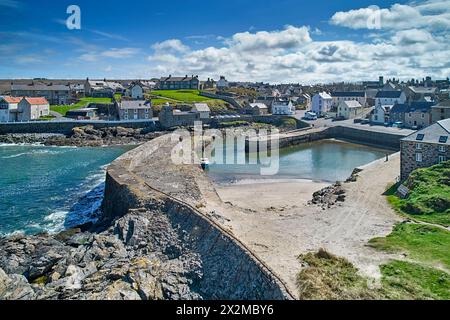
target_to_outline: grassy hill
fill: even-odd
[[[217,99],[213,99],[201,96],[199,90],[154,90],[148,97],[152,102],[152,106],[154,107],[154,111],[159,112],[161,108],[165,103],[169,103],[170,105],[183,104],[203,103],[207,103],[210,108],[212,112],[217,112],[228,109],[228,105],[225,101]]]
[[[111,98],[95,98],[87,97],[85,98],[81,98],[76,104],[70,105],[54,105],[50,106],[50,110],[53,111],[57,112],[62,115],[65,116],[68,111],[85,107],[90,103],[107,104],[111,103],[112,102]]]
[[[395,187],[389,191],[388,200],[397,211],[410,217],[417,220],[446,226],[450,226],[450,160],[428,168],[419,169],[413,172],[404,184],[410,189],[410,193],[407,199],[401,199],[394,194]]]

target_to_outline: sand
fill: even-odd
[[[207,202],[203,210],[207,213],[212,214],[217,221],[232,232],[273,269],[283,280],[293,293],[297,293],[296,284],[296,276],[301,269],[297,258],[299,254],[324,248],[334,254],[347,258],[358,268],[363,275],[379,280],[380,276],[379,265],[387,261],[394,256],[373,249],[367,246],[368,239],[389,235],[395,223],[402,220],[391,208],[383,195],[389,184],[393,183],[399,174],[400,158],[398,152],[387,162],[381,159],[364,167],[356,182],[343,184],[348,199],[341,205],[324,210],[318,206],[306,204],[312,197],[312,193],[328,185],[327,184],[305,180],[259,181],[248,181],[243,183],[230,185],[216,185],[216,190],[201,190]]]

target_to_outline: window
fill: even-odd
[[[149,117],[148,113],[145,114],[145,119],[148,119]]]
[[[422,143],[417,143],[416,146],[416,150],[422,150]]]
[[[439,141],[441,143],[446,143],[448,139],[448,136],[440,136]]]
[[[125,120],[128,120],[128,114],[125,114],[124,117]]]
[[[422,162],[422,153],[416,153],[416,162]]]
[[[145,109],[145,113],[148,114],[149,113],[149,109]]]
[[[124,113],[127,114],[128,114],[128,109],[124,109]]]
[[[446,152],[446,147],[442,145],[440,145],[439,148],[439,152]]]
[[[424,138],[424,134],[418,134],[416,138],[417,141],[422,141]]]
[[[440,163],[446,161],[446,157],[442,155],[439,155],[438,158],[438,163]]]

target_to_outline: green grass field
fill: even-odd
[[[90,103],[107,104],[111,103],[111,98],[95,98],[88,97],[84,98],[81,98],[79,102],[73,105],[54,105],[50,106],[50,110],[56,112],[57,112],[62,115],[65,116],[68,111],[85,107]]]
[[[404,184],[410,189],[410,193],[407,199],[401,199],[395,195],[395,186],[386,192],[388,200],[394,208],[400,213],[408,216],[419,221],[443,225],[444,226],[450,226],[450,160],[437,165],[427,168],[420,169],[413,172]]]
[[[382,277],[381,281],[385,297],[389,299],[400,300],[410,299],[423,300],[427,300],[431,299],[438,300],[450,300],[450,274],[440,270],[410,262],[395,260],[380,266]]]
[[[393,232],[386,237],[380,238],[375,238],[369,241],[369,246],[381,250],[392,252],[404,252],[409,258],[423,263],[427,263],[433,266],[438,266],[447,269],[450,273],[450,255],[449,251],[450,245],[450,232],[441,228],[425,225],[409,223],[402,223],[395,226]]]
[[[198,90],[156,90],[151,92],[154,96],[155,95],[166,98],[175,100],[179,102],[190,103],[199,102],[203,102],[212,99],[205,97],[199,95],[200,91]]]
[[[304,266],[297,277],[297,283],[300,299],[305,300],[370,300],[375,299],[380,300],[384,299],[395,300],[427,299],[446,300],[450,299],[450,275],[444,271],[414,262],[394,260],[380,266],[381,278],[381,286],[372,287],[368,285],[374,281],[361,275],[355,267],[346,259],[332,255],[321,249],[319,252],[300,255],[299,260]]]

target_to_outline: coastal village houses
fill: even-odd
[[[247,113],[249,114],[258,116],[259,115],[265,115],[269,114],[269,110],[266,104],[262,103],[250,103],[247,108]]]
[[[396,104],[401,104],[405,103],[407,99],[405,93],[402,91],[379,91],[375,97],[375,106],[392,106]]]
[[[42,117],[50,115],[50,110],[49,103],[46,99],[42,97],[38,98],[34,97],[23,97],[21,98],[11,97],[8,96],[0,98],[0,122],[19,122],[26,121],[37,120]]]
[[[87,79],[85,83],[85,94],[88,96],[98,98],[112,98],[115,93],[124,93],[125,91],[124,87],[120,83],[111,81],[101,80],[91,80]]]
[[[391,124],[398,122],[402,122],[403,126],[414,129],[422,128],[431,124],[431,110],[434,103],[428,102],[412,102],[410,103],[400,104],[396,104],[390,109],[388,122]]]
[[[337,118],[342,119],[353,119],[359,116],[363,113],[364,109],[362,105],[357,101],[351,100],[353,101],[341,101],[337,109]]]
[[[126,89],[125,96],[132,98],[130,99],[139,100],[143,100],[144,98],[144,90],[142,86],[138,83],[133,83],[129,86],[130,87]]]
[[[193,89],[198,90],[200,86],[200,82],[198,78],[198,76],[192,76],[188,77],[187,75],[184,77],[172,77],[170,74],[169,77],[164,77],[160,79],[159,84],[159,89],[162,90],[172,90],[189,89]]]
[[[221,76],[219,80],[218,80],[216,85],[217,89],[222,90],[227,89],[229,87],[229,83],[228,82],[224,76]]]
[[[332,107],[333,99],[328,93],[324,92],[320,92],[320,93],[315,94],[312,99],[312,104],[311,111],[312,111],[318,115],[322,115],[330,111]]]
[[[438,122],[439,120],[443,120],[449,118],[450,118],[450,100],[444,100],[446,101],[442,101],[435,105],[431,107],[431,122],[434,123]]]
[[[440,120],[436,123],[410,135],[407,137],[401,140],[401,180],[406,180],[411,172],[419,168],[431,166],[450,159],[450,119]]]
[[[152,119],[153,115],[151,104],[151,102],[143,100],[123,100],[118,104],[119,108],[119,119],[127,121],[132,120],[147,120]]]
[[[209,119],[210,117],[210,111],[211,113],[209,106],[205,103],[195,103],[192,109],[193,112],[195,112],[199,113],[200,117],[200,119]]]
[[[357,101],[362,107],[366,107],[367,102],[366,101],[366,93],[363,91],[360,92],[357,91],[353,92],[334,92],[331,94],[333,101],[333,108],[337,108],[341,102],[348,101]]]
[[[11,122],[16,121],[17,110],[18,108],[18,103],[23,99],[17,97],[3,96],[5,97],[0,97],[0,122]]]
[[[61,105],[68,104],[71,97],[71,89],[69,84],[54,84],[50,82],[49,84],[33,81],[28,84],[16,84],[12,83],[11,88],[11,95],[15,97],[44,97],[50,104],[55,105]]]
[[[272,108],[272,114],[275,115],[294,115],[295,113],[295,107],[292,102],[288,99],[283,99],[279,98],[281,99],[276,99],[273,101]]]

